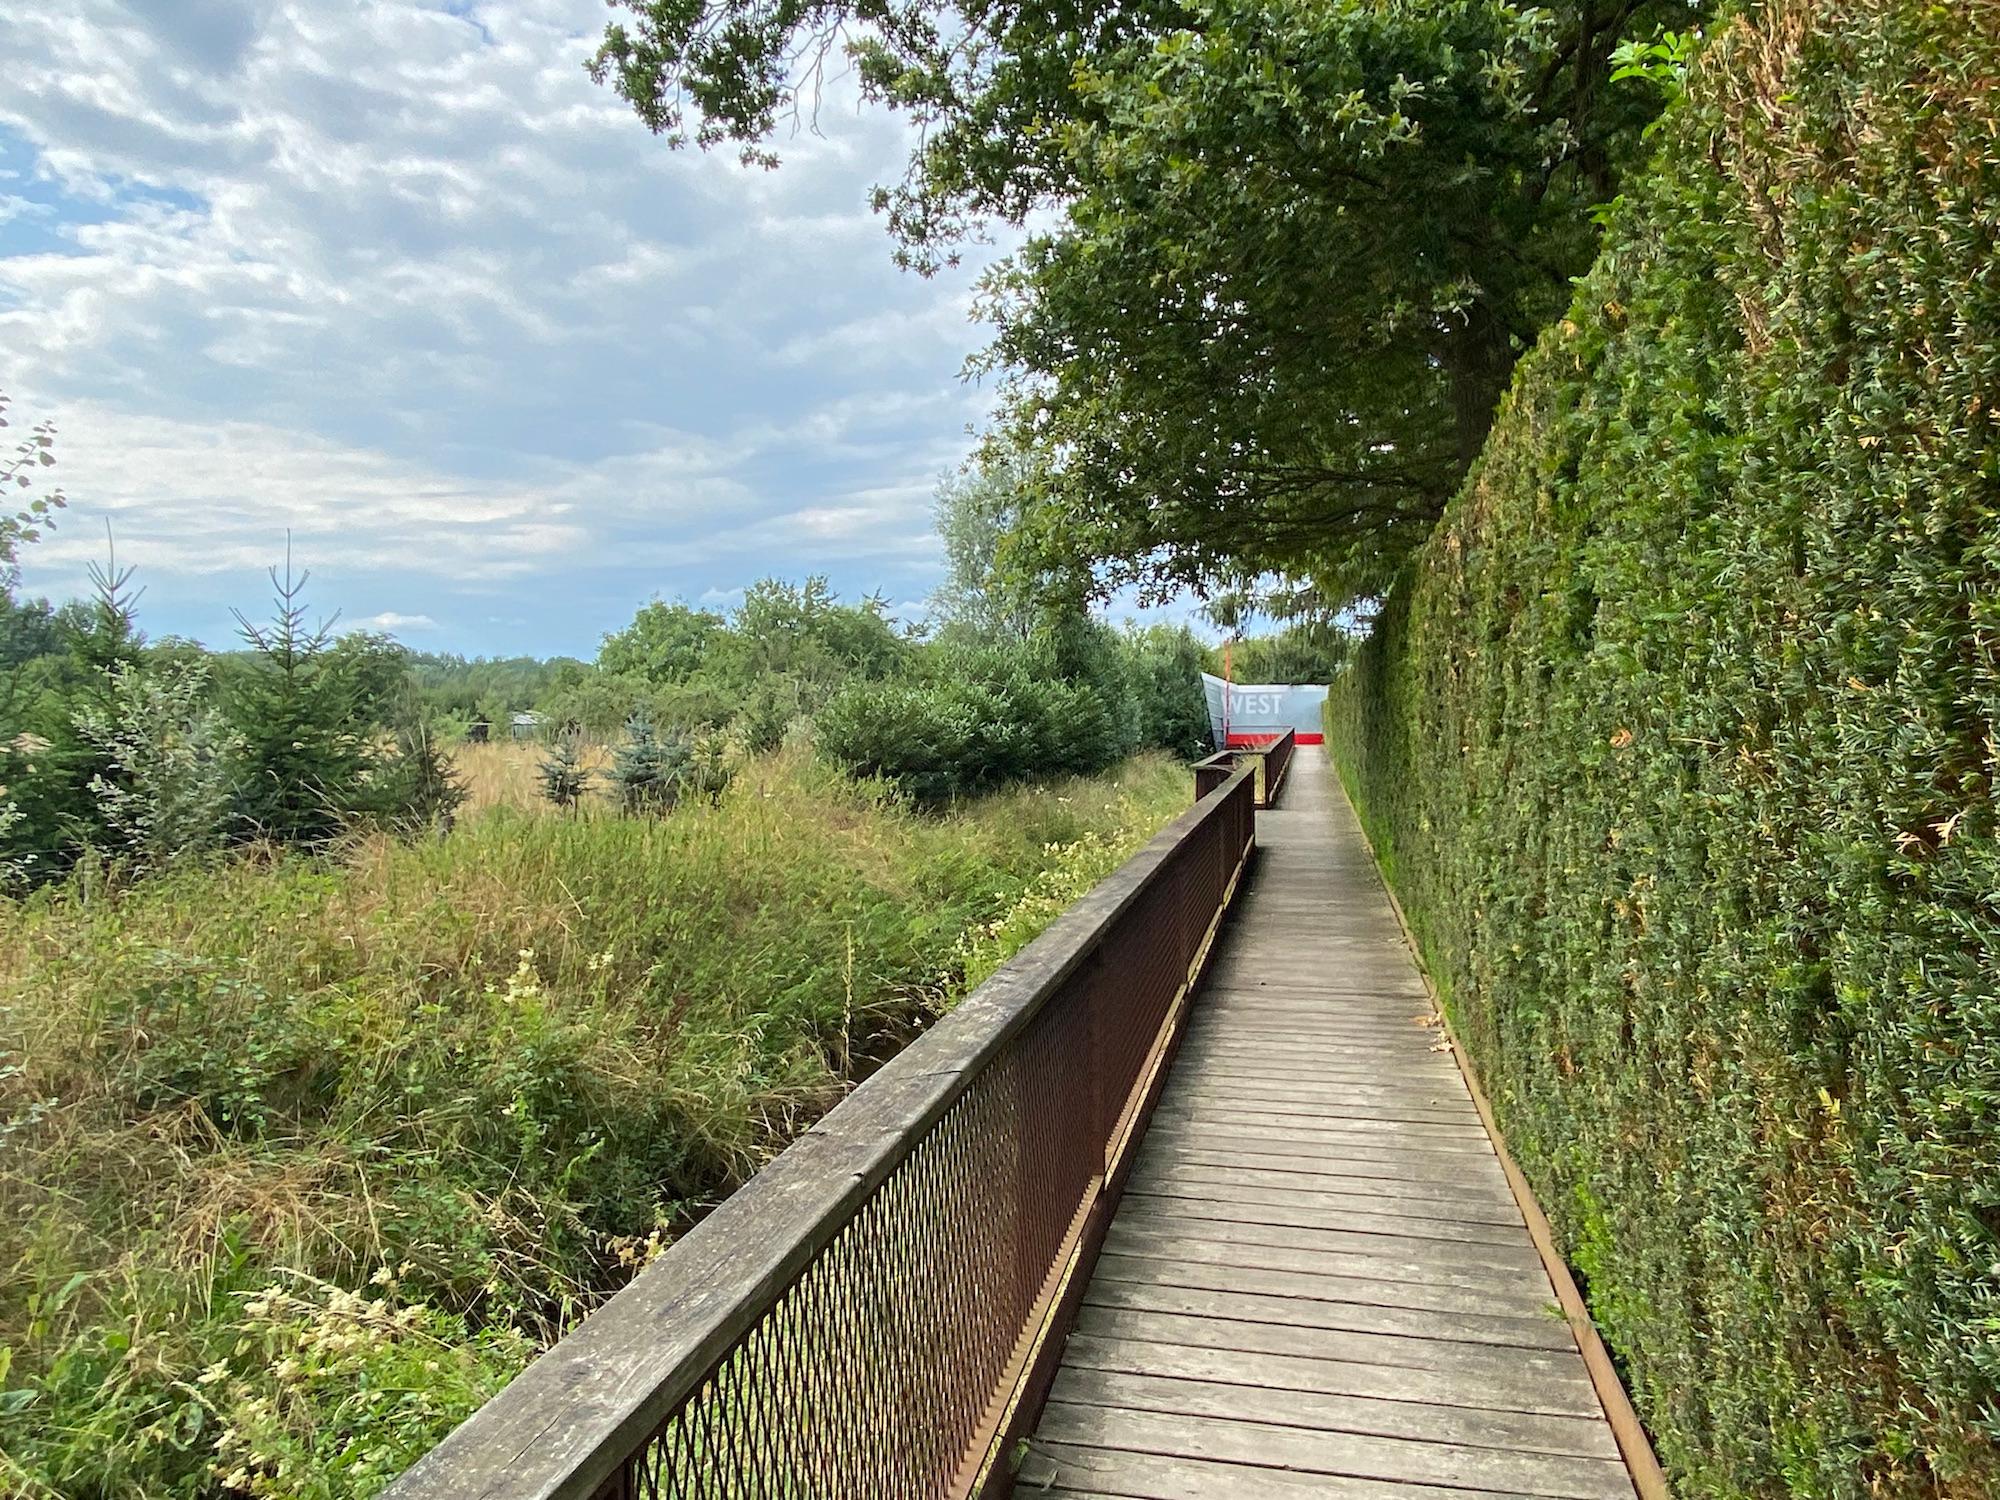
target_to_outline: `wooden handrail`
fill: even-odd
[[[1197,801],[1220,785],[1241,765],[1255,761],[1261,762],[1263,770],[1262,785],[1255,803],[1260,810],[1275,805],[1296,746],[1296,729],[1287,729],[1268,742],[1225,749],[1195,762],[1193,766]]]

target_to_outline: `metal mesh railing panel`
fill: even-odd
[[[1107,1170],[1107,1159],[1169,1017],[1251,836],[1247,779],[1230,806],[1187,841],[1101,936],[1093,954],[1070,974],[745,1337],[736,1344],[603,1493],[625,1500],[931,1500],[957,1493],[996,1436],[1024,1345],[1043,1312],[1051,1278]]]

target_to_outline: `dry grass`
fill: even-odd
[[[525,812],[554,811],[551,804],[543,796],[537,768],[548,750],[540,741],[495,740],[484,744],[466,744],[453,748],[454,762],[466,778],[469,795],[464,811],[472,814],[500,807]],[[612,763],[609,746],[587,743],[583,748],[585,764],[600,775]],[[586,811],[602,799],[594,796],[586,801]]]

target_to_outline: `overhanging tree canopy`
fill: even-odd
[[[657,131],[757,152],[849,27],[865,87],[924,126],[907,179],[880,194],[905,259],[930,270],[982,223],[1059,207],[1061,219],[987,276],[982,301],[997,338],[977,365],[1006,381],[1002,441],[1032,457],[1028,530],[1043,552],[1108,565],[1102,577],[1167,590],[1268,569],[1311,574],[1332,592],[1368,593],[1429,526],[1476,454],[1517,355],[1562,308],[1596,247],[1592,208],[1611,197],[1658,102],[1644,86],[1606,87],[1620,39],[1687,21],[1687,0],[1572,0],[1539,8],[1501,0],[1209,0],[1205,3],[1037,7],[891,0],[618,0],[635,18],[611,28],[597,65]]]

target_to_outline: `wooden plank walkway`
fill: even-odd
[[[1089,1286],[1021,1477],[1018,1493],[1179,1500],[1322,1496],[1338,1500],[1468,1500],[1501,1495],[1606,1500],[1635,1493],[1592,1385],[1462,1077],[1427,1025],[1428,999],[1352,814],[1317,746],[1300,747],[1279,809],[1258,814],[1259,862],[1200,998]]]

